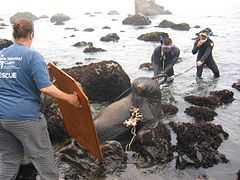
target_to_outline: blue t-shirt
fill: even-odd
[[[0,51],[0,120],[8,119],[11,120],[35,120],[39,119],[40,113],[40,96],[41,94],[40,89],[50,86],[51,82],[49,78],[48,69],[43,57],[37,52],[25,46],[17,44],[10,45],[11,46]]]

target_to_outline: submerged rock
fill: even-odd
[[[128,76],[117,62],[111,61],[104,61],[97,63],[93,63],[88,65],[66,69],[63,70],[73,77],[78,81],[80,82],[86,94],[90,100],[99,101],[111,101],[115,99],[117,97],[124,91],[130,87],[130,80]]]
[[[120,15],[120,13],[119,12],[115,10],[112,10],[108,12],[107,15]]]
[[[63,29],[66,30],[70,30],[79,31],[77,28],[73,27],[67,27]]]
[[[132,25],[136,26],[145,25],[149,25],[151,24],[151,20],[147,17],[140,15],[133,15],[129,16],[125,19],[124,19],[122,23],[125,25]]]
[[[218,149],[224,140],[228,139],[228,134],[223,130],[221,125],[217,125],[205,123],[196,124],[184,123],[176,123],[172,122],[168,125],[170,125],[177,136],[177,140],[176,151],[178,153],[177,158],[176,164],[176,168],[180,169],[184,169],[189,166],[192,166],[196,168],[201,168],[199,167],[207,168],[211,167],[219,163],[228,163],[229,161],[225,156],[218,151]]]
[[[88,46],[92,44],[91,42],[81,41],[76,43],[72,46],[77,47],[84,47]]]
[[[38,18],[38,17],[30,12],[19,12],[10,17],[10,20],[11,24],[15,24],[13,23],[18,19],[27,19],[33,21],[37,20]]]
[[[92,28],[87,28],[82,31],[86,32],[93,32],[95,30]]]
[[[240,79],[238,82],[234,83],[233,83],[232,87],[240,91]]]
[[[235,100],[233,96],[234,96],[234,93],[232,91],[225,89],[224,90],[216,91],[211,91],[210,94],[211,95],[218,97],[220,101],[224,104],[227,104],[233,102]]]
[[[106,50],[101,48],[97,48],[93,46],[90,46],[86,48],[82,51],[85,53],[94,53],[101,52],[105,52]]]
[[[162,104],[161,106],[162,110],[163,108],[164,116],[169,116],[176,115],[178,112],[178,108],[175,106],[171,104]]]
[[[107,174],[112,174],[116,173],[120,171],[126,167],[126,155],[123,150],[121,144],[116,141],[112,141],[108,142],[102,146],[102,150],[104,159],[100,163],[100,161],[94,159],[80,146],[74,141],[71,144],[63,148],[57,153],[58,164],[61,174],[62,172],[64,180],[73,180],[71,179],[88,180],[93,179],[97,177],[103,177]]]
[[[175,30],[188,31],[190,30],[190,25],[186,23],[183,23],[177,24],[173,22],[167,20],[163,20],[158,26],[158,27],[163,28],[171,28]]]
[[[215,108],[220,106],[221,104],[221,102],[218,97],[214,96],[201,97],[199,96],[187,96],[183,98],[185,99],[184,100],[192,104],[199,106],[203,106],[211,108]]]
[[[45,19],[50,18],[46,15],[43,15],[39,16],[39,19]]]
[[[213,110],[209,108],[205,107],[198,107],[192,106],[188,108],[186,108],[184,112],[189,115],[193,117],[194,117],[197,122],[206,121],[213,121],[215,116],[217,116],[217,113]]]
[[[104,26],[104,27],[101,28],[103,29],[110,29],[112,28],[108,26]]]
[[[152,63],[144,63],[140,65],[139,68],[139,69],[149,71],[153,71]]]
[[[4,48],[6,48],[13,44],[13,42],[9,40],[5,39],[0,39],[0,50]]]
[[[149,33],[143,34],[138,37],[137,39],[140,40],[154,42],[160,42],[160,37],[169,37],[168,33],[162,32],[151,32]]]
[[[115,42],[119,40],[121,38],[115,33],[109,33],[111,34],[107,34],[106,36],[100,38],[100,41],[110,42],[111,41]]]
[[[52,23],[55,23],[55,25],[63,25],[65,21],[67,21],[71,19],[70,17],[62,13],[58,13],[54,15],[53,15],[50,20]]]
[[[156,4],[155,0],[145,1],[147,0],[135,0],[135,14],[142,14],[148,16],[163,15],[167,15],[172,14],[169,10],[165,10],[164,7],[157,4]]]

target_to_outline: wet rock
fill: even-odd
[[[119,64],[113,61],[103,61],[98,63],[94,63],[87,65],[79,67],[75,67],[68,69],[64,70],[78,81],[80,82],[86,94],[90,100],[99,101],[111,101],[115,99],[117,97],[124,91],[130,87],[130,80],[128,76]]]
[[[50,18],[46,15],[43,15],[39,16],[39,19],[45,19]]]
[[[55,23],[55,25],[63,25],[65,21],[67,21],[71,19],[70,17],[62,13],[58,13],[54,15],[53,15],[50,20],[52,23]]]
[[[165,103],[161,105],[161,107],[164,113],[164,116],[169,116],[176,115],[178,112],[178,108],[175,106],[171,104],[167,104]]]
[[[91,42],[81,41],[76,43],[72,46],[77,47],[84,47],[88,46],[92,44]]]
[[[145,25],[149,25],[151,24],[151,20],[147,17],[140,15],[131,15],[129,16],[125,19],[124,19],[122,23],[125,25],[132,25],[136,26]]]
[[[57,23],[56,21],[54,25],[65,25],[65,23],[61,21],[57,21]]]
[[[0,50],[4,48],[6,48],[13,44],[13,42],[9,40],[5,39],[0,39]]]
[[[70,145],[66,146],[57,153],[58,165],[59,168],[64,177],[61,177],[66,180],[75,179],[84,180],[88,180],[93,179],[97,177],[103,177],[107,174],[112,174],[116,173],[120,171],[126,167],[126,156],[120,143],[115,141],[107,142],[103,146],[102,148],[104,159],[100,162],[94,159],[80,146],[74,141]]]
[[[85,53],[94,53],[101,52],[105,52],[106,50],[101,48],[97,48],[91,45],[88,45],[90,46],[86,48],[82,51]]]
[[[175,30],[185,31],[189,31],[190,29],[190,25],[186,23],[183,23],[177,24],[173,22],[167,20],[163,20],[159,25],[158,27],[163,28],[171,28]]]
[[[176,24],[172,22],[167,20],[163,20],[158,26],[158,27],[163,28],[170,28],[174,25]]]
[[[234,96],[234,93],[232,91],[225,89],[224,90],[216,91],[211,91],[210,94],[211,95],[218,97],[220,101],[224,104],[230,103],[234,101],[235,100],[233,96]]]
[[[77,28],[73,27],[67,27],[63,29],[66,30],[70,30],[79,31]]]
[[[198,107],[192,106],[188,108],[186,108],[184,112],[189,115],[193,117],[194,117],[197,122],[206,121],[213,121],[215,116],[217,116],[217,113],[213,110],[209,108],[205,107]]]
[[[201,96],[187,96],[183,98],[185,99],[184,100],[192,104],[199,106],[203,106],[211,108],[215,108],[220,106],[221,104],[221,102],[219,98],[215,96],[199,97]]]
[[[192,28],[196,28],[197,29],[202,27],[200,25],[196,25]]]
[[[112,28],[108,26],[104,26],[104,27],[101,28],[103,29],[110,29]]]
[[[137,152],[141,155],[144,160],[144,165],[145,167],[147,162],[149,165],[153,165],[157,163],[165,163],[170,162],[173,158],[173,153],[171,143],[171,139],[170,130],[163,124],[159,122],[154,126],[156,127],[152,128],[144,128],[140,129],[137,135],[136,143],[135,144],[133,148],[133,150]],[[141,166],[141,162],[139,165]]]
[[[37,171],[34,166],[33,164],[27,164],[25,165],[21,165],[17,176],[16,179],[17,180],[36,180],[36,176],[38,175]]]
[[[144,63],[140,65],[139,68],[139,69],[147,71],[153,71],[152,63]]]
[[[240,79],[238,82],[234,83],[233,83],[232,87],[240,91]]]
[[[165,10],[164,7],[157,4],[156,4],[155,0],[145,1],[147,0],[135,0],[135,14],[142,14],[147,16],[164,15],[172,14],[169,10]]]
[[[4,23],[0,23],[0,26],[4,27],[8,26],[10,26]]]
[[[120,13],[119,12],[115,10],[112,10],[108,12],[107,15],[120,15]]]
[[[87,28],[82,31],[86,32],[93,32],[95,30],[92,28]]]
[[[100,38],[100,41],[108,42],[112,41],[115,42],[119,40],[121,38],[115,33],[109,33],[111,34],[107,34],[106,36]]]
[[[160,38],[161,36],[164,37],[168,37],[168,33],[162,32],[151,32],[149,33],[143,34],[138,37],[137,39],[140,40],[154,42],[160,42]]]
[[[52,143],[53,145],[62,144],[67,141],[70,137],[64,128],[63,117],[62,119],[61,113],[59,107],[53,98],[47,97],[47,95],[44,99],[42,109],[42,111],[45,116],[47,122],[49,135]]]
[[[184,169],[189,166],[197,168],[203,167],[204,168],[208,168],[213,166],[219,163],[227,163],[229,162],[225,155],[221,154],[218,150],[224,140],[228,139],[228,134],[223,129],[221,125],[217,125],[206,123],[193,124],[189,123],[177,123],[171,122],[169,124],[177,135],[177,139],[176,152],[178,153],[177,158],[176,164],[176,168],[180,169]]]
[[[11,24],[15,24],[13,23],[18,19],[27,19],[33,21],[37,20],[38,18],[38,17],[30,12],[19,12],[10,17],[10,20]]]

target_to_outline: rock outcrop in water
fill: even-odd
[[[125,25],[132,25],[136,26],[149,25],[151,24],[151,21],[148,17],[140,15],[131,15],[129,16],[121,22]]]
[[[157,4],[156,4],[155,0],[135,0],[135,14],[142,14],[147,16],[164,15],[172,14],[169,10],[165,10],[164,7]]]
[[[92,44],[92,42],[81,41],[76,43],[72,46],[77,47],[82,47],[91,46]]]
[[[82,31],[87,32],[93,32],[94,30],[94,28],[86,28]]]
[[[163,28],[170,28],[176,30],[185,31],[189,31],[190,29],[190,25],[186,23],[183,23],[177,24],[173,22],[167,20],[163,20],[158,26],[158,27]]]
[[[188,108],[186,108],[184,112],[189,115],[193,117],[194,117],[194,118],[196,122],[209,121],[213,121],[215,116],[217,116],[217,113],[213,110],[209,108],[205,107],[200,107],[192,106]]]
[[[177,136],[177,140],[176,151],[178,154],[176,164],[176,168],[180,169],[184,169],[190,166],[197,168],[201,167],[208,168],[213,166],[219,163],[227,163],[228,159],[222,154],[218,150],[218,149],[224,140],[228,139],[228,135],[223,129],[220,125],[216,125],[207,123],[194,124],[188,123],[176,123],[172,122],[168,125],[170,125]]]
[[[149,32],[151,33],[146,33],[139,36],[137,39],[140,40],[152,42],[160,42],[160,37],[169,37],[168,33],[162,32]]]
[[[128,76],[119,64],[113,61],[101,61],[103,62],[89,64],[84,66],[75,67],[68,69],[64,69],[64,71],[71,75],[73,77],[78,81],[80,82],[86,94],[89,98],[90,100],[99,101],[111,101],[115,99],[117,97],[124,91],[130,87],[130,80]]]
[[[184,100],[192,104],[199,106],[203,106],[211,108],[215,108],[218,107],[223,104],[227,104],[233,102],[234,100],[234,93],[231,91],[224,89],[225,90],[216,91],[212,91],[210,92],[210,96],[205,97],[197,96],[188,96],[184,97]]]
[[[238,82],[234,83],[233,83],[232,87],[240,91],[240,79]]]
[[[0,50],[4,48],[6,48],[13,44],[13,42],[9,40],[5,39],[0,39]]]
[[[116,33],[109,33],[111,34],[107,34],[106,36],[100,38],[100,41],[108,42],[113,41],[113,42],[117,42],[120,38]]]
[[[139,69],[147,71],[153,71],[152,63],[144,63],[140,65],[139,68]]]
[[[15,24],[13,23],[18,19],[27,19],[33,21],[37,20],[38,18],[38,17],[30,12],[19,12],[10,17],[10,20],[11,24]]]
[[[50,20],[52,23],[55,23],[55,25],[64,25],[64,22],[69,20],[72,19],[68,16],[62,13],[58,13],[58,14],[53,15]]]
[[[87,47],[82,51],[85,53],[91,53],[104,52],[107,50],[100,48],[98,48],[94,47],[92,43],[88,43],[88,47]]]
[[[108,12],[107,15],[120,15],[120,13],[119,12],[115,10],[112,10]]]

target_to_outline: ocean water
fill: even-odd
[[[9,17],[18,11],[30,11],[38,15],[46,14],[50,16],[57,12],[62,12],[68,14],[72,19],[63,26],[55,26],[49,22],[49,19],[42,19],[35,22],[35,39],[32,46],[41,52],[48,62],[57,61],[61,67],[73,67],[77,61],[86,64],[103,60],[114,60],[121,64],[132,80],[138,77],[144,76],[151,77],[154,73],[138,70],[140,63],[149,62],[154,48],[159,44],[140,41],[136,39],[140,35],[147,32],[160,31],[168,32],[176,45],[180,48],[183,61],[174,67],[176,74],[183,72],[195,64],[196,57],[191,54],[192,47],[194,42],[191,40],[200,29],[193,28],[189,31],[185,32],[153,27],[160,23],[164,18],[176,22],[187,22],[192,26],[199,25],[203,28],[210,27],[216,36],[211,37],[215,44],[214,51],[214,57],[220,69],[221,76],[218,80],[214,80],[210,71],[206,69],[203,74],[204,79],[202,83],[198,84],[195,80],[196,69],[193,69],[175,79],[174,83],[166,90],[173,98],[166,97],[167,100],[174,101],[180,110],[176,117],[173,117],[169,120],[180,121],[192,121],[192,119],[183,113],[184,109],[190,105],[183,101],[184,96],[192,94],[199,95],[206,95],[212,90],[228,89],[234,91],[236,100],[230,104],[217,109],[218,115],[213,123],[222,125],[225,131],[230,134],[229,139],[222,144],[220,151],[224,153],[231,162],[227,164],[221,164],[208,169],[187,169],[183,171],[176,170],[174,167],[174,161],[164,166],[156,166],[149,169],[138,169],[133,165],[129,165],[125,172],[121,173],[121,179],[133,179],[139,180],[146,179],[153,180],[157,179],[166,180],[192,180],[199,174],[207,174],[211,180],[235,180],[235,174],[240,168],[240,109],[240,92],[231,88],[232,83],[240,79],[240,3],[236,0],[230,0],[226,2],[201,0],[201,2],[186,0],[179,1],[169,0],[157,1],[172,11],[174,15],[168,15],[151,17],[152,24],[142,29],[135,27],[122,25],[122,20],[129,14],[133,14],[133,0],[104,0],[100,1],[94,0],[83,1],[63,0],[58,1],[54,0],[49,1],[43,0],[38,2],[27,0],[20,1],[14,0],[10,0],[0,7],[0,17],[5,19],[4,22],[9,24]],[[108,50],[106,52],[88,55],[83,53],[83,49],[71,46],[78,41],[89,41],[93,42],[95,47],[100,47]],[[113,43],[108,43],[100,42],[100,37],[112,32],[117,33],[120,37],[119,42]],[[11,39],[11,26],[0,31],[0,38],[4,38]],[[121,15],[113,16],[107,15],[108,10],[118,10]],[[95,32],[83,32],[82,30],[89,27],[95,28]],[[76,32],[70,30],[64,30],[65,27],[74,27],[80,30]],[[84,14],[89,11],[96,16],[93,17]],[[111,30],[103,30],[102,26],[110,26]],[[119,179],[110,176],[106,179]],[[74,34],[76,37],[69,37]],[[92,57],[94,60],[87,60]],[[96,14],[93,12],[102,12]]]

